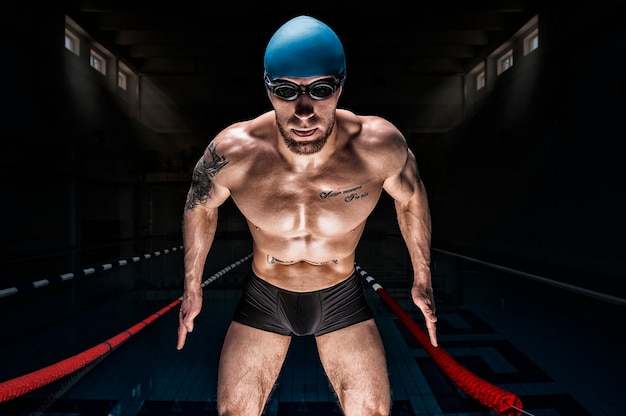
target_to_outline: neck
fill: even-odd
[[[295,172],[307,172],[318,171],[328,163],[334,151],[335,145],[334,143],[327,142],[319,152],[312,154],[304,154],[306,155],[297,154],[286,148],[286,146],[281,146],[281,153],[287,162]]]

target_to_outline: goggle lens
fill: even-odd
[[[294,83],[287,81],[281,81],[274,83],[266,79],[266,84],[270,92],[279,98],[286,101],[291,101],[296,100],[301,94],[307,94],[312,100],[323,100],[328,98],[336,92],[340,85],[340,81],[335,79],[323,79],[312,83],[302,90],[300,86]]]

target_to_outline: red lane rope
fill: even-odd
[[[355,265],[357,270],[370,284],[373,288],[416,338],[442,371],[460,388],[471,397],[494,411],[499,415],[506,416],[520,416],[523,406],[520,398],[514,394],[492,384],[477,376],[459,364],[442,347],[433,347],[428,336],[411,317],[385,290],[381,285],[359,266]]]
[[[0,403],[16,398],[60,379],[92,363],[96,360],[110,353],[157,319],[161,317],[181,303],[182,296],[152,315],[122,332],[91,348],[64,360],[43,368],[7,381],[0,383]],[[202,287],[216,280],[224,274],[251,257],[251,254],[225,268],[215,274],[203,282]]]
[[[87,350],[54,364],[16,378],[0,383],[0,402],[7,401],[23,395],[60,379],[92,363],[115,349],[142,330],[152,322],[166,313],[180,303],[180,299],[177,299],[159,311],[115,336]]]

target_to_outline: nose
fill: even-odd
[[[296,99],[295,115],[301,119],[306,119],[311,118],[314,114],[312,99],[307,96],[303,94]]]

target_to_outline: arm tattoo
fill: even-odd
[[[211,194],[213,186],[212,179],[228,162],[224,156],[221,156],[216,152],[214,144],[209,144],[208,151],[211,155],[211,161],[207,161],[204,157],[199,160],[194,169],[192,177],[191,186],[187,198],[185,209],[189,210],[200,204],[204,204],[207,200],[211,198]]]

